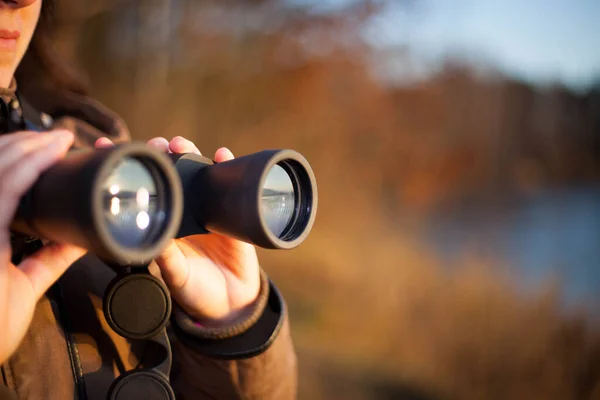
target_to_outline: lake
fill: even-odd
[[[548,191],[512,202],[510,206],[492,208],[474,204],[464,204],[436,214],[428,221],[424,239],[434,247],[442,258],[450,262],[455,260],[467,251],[501,259],[525,284],[535,287],[536,283],[553,274],[557,274],[561,277],[567,305],[581,303],[596,307],[600,298],[600,186]]]

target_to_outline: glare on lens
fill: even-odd
[[[117,215],[119,213],[120,207],[120,201],[118,197],[113,197],[111,200],[111,212],[113,215]]]
[[[136,199],[138,206],[142,208],[147,209],[149,202],[150,195],[148,189],[144,187],[142,187],[137,191],[136,198]]]
[[[149,235],[153,232],[152,227],[160,223],[159,204],[153,201],[157,194],[157,186],[152,174],[140,160],[132,158],[125,158],[118,163],[104,182],[105,198],[105,222],[114,240],[124,247],[137,247],[149,239]]]
[[[150,221],[150,218],[147,212],[143,211],[137,214],[136,221],[137,226],[142,230],[146,229],[149,225]]]

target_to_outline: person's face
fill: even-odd
[[[13,77],[15,72],[27,49],[31,40],[40,15],[42,0],[0,0],[0,87],[8,87]]]

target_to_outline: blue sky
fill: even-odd
[[[379,46],[404,44],[425,58],[434,61],[447,54],[459,52],[473,59],[481,58],[508,73],[518,77],[542,83],[559,80],[575,88],[583,87],[594,79],[600,78],[600,0],[417,0],[412,0],[418,5],[410,11],[400,5],[392,7],[371,23],[365,33],[370,41]],[[330,5],[343,3],[349,0],[320,0]],[[317,3],[310,0],[294,0],[303,3]]]

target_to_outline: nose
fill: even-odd
[[[0,0],[0,8],[8,7],[11,8],[21,8],[26,7],[36,2],[37,1],[44,1],[42,0]]]

